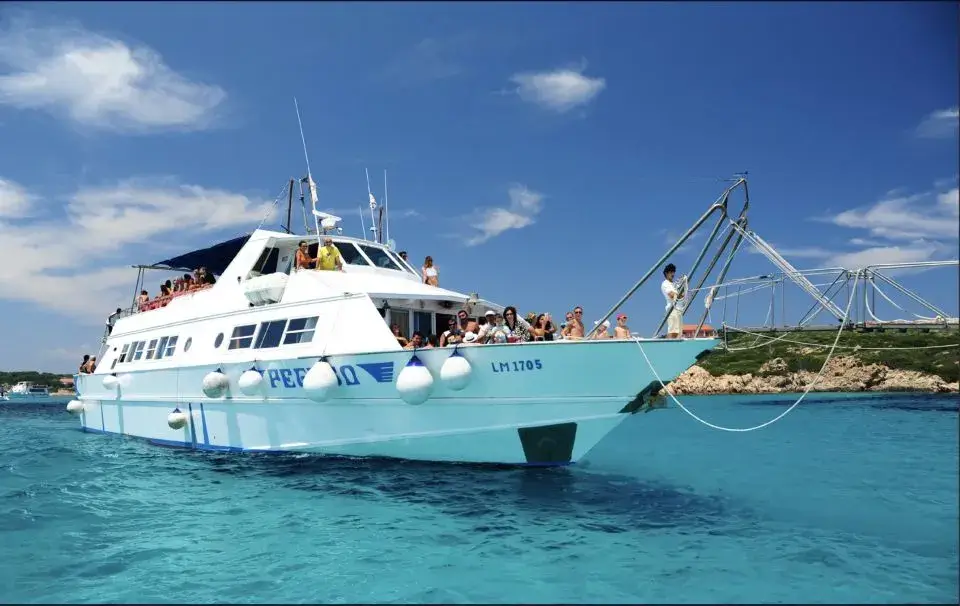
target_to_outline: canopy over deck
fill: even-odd
[[[198,268],[205,267],[211,273],[218,276],[222,274],[250,238],[251,234],[248,234],[215,244],[209,247],[193,251],[161,261],[148,267],[152,269],[162,269],[186,271],[193,271]]]

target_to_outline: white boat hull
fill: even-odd
[[[582,458],[607,434],[644,403],[644,398],[660,387],[633,341],[558,342],[460,347],[459,352],[471,363],[472,375],[466,387],[456,392],[440,380],[440,370],[452,348],[418,350],[416,354],[436,380],[430,397],[420,405],[407,404],[397,395],[396,377],[414,354],[410,350],[330,357],[340,382],[324,402],[311,401],[302,388],[303,377],[319,357],[268,361],[256,365],[263,373],[262,393],[253,397],[241,394],[236,382],[241,374],[251,368],[251,362],[151,370],[118,374],[116,388],[103,387],[104,373],[77,376],[79,398],[83,405],[80,419],[83,430],[141,437],[158,444],[206,450],[303,452],[354,457],[386,457],[429,461],[540,465],[570,464]],[[693,364],[700,353],[718,344],[714,339],[648,341],[642,343],[663,381],[669,381]],[[231,383],[223,398],[205,397],[201,388],[204,375],[219,368]],[[175,407],[188,414],[189,422],[182,429],[170,429],[166,419]]]

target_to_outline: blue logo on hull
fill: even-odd
[[[358,364],[356,365],[369,374],[379,383],[392,383],[394,378],[394,366],[392,362],[383,362],[379,363],[372,363]]]
[[[299,367],[293,368],[270,369],[265,372],[272,388],[294,389],[303,387],[303,380],[310,368]],[[391,383],[394,378],[394,367],[393,362],[380,362],[378,363],[368,363],[355,365],[363,370],[379,383]],[[360,384],[358,373],[353,365],[342,365],[338,367],[331,365],[337,378],[339,386],[352,386]]]

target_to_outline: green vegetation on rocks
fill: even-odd
[[[30,382],[40,386],[45,386],[49,388],[53,391],[63,388],[59,378],[69,375],[32,371],[14,371],[6,372],[0,371],[0,385],[12,386],[20,382]]]
[[[960,376],[960,334],[957,330],[945,330],[888,328],[883,331],[865,332],[845,329],[840,338],[835,356],[853,356],[863,365],[878,364],[893,370],[908,370],[938,376],[946,382],[957,382]],[[779,341],[760,346],[772,338],[783,337],[783,333],[764,333],[765,339],[729,330],[726,344],[732,351],[724,351],[721,346],[699,361],[698,365],[714,376],[751,374],[755,376],[765,376],[784,372],[780,370],[761,370],[765,363],[778,358],[784,361],[788,372],[806,371],[818,373],[836,336],[836,331],[794,332]],[[953,347],[931,348],[931,346],[955,345]],[[929,349],[905,349],[922,347]]]

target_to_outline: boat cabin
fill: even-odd
[[[192,303],[196,310],[207,307],[214,313],[214,292],[218,303],[217,311],[222,311],[223,296],[233,291],[243,295],[242,301],[251,308],[306,301],[352,293],[364,293],[369,295],[388,326],[396,324],[401,334],[408,336],[417,330],[426,335],[442,333],[460,309],[465,309],[471,318],[482,316],[487,310],[502,311],[502,306],[468,295],[422,283],[420,271],[387,246],[377,242],[331,234],[307,236],[258,229],[252,233],[140,268],[182,272],[192,272],[202,267],[216,278],[215,283],[152,299],[148,303],[135,306],[134,312],[163,313]],[[343,271],[295,269],[295,258],[300,242],[307,242],[310,257],[315,258],[322,239],[330,237],[342,256]],[[209,305],[200,304],[205,299],[211,300]]]

